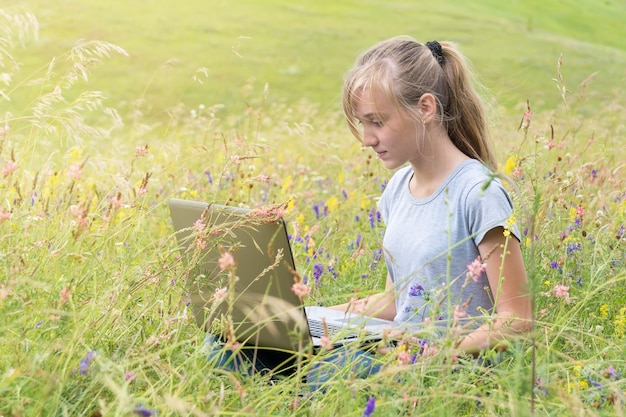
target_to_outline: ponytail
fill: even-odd
[[[444,105],[442,119],[447,129],[448,134],[455,146],[470,157],[480,160],[493,170],[497,169],[497,163],[490,144],[489,135],[485,112],[481,100],[474,87],[475,80],[463,55],[458,52],[451,42],[441,42],[444,62],[442,66],[447,92],[448,101]]]

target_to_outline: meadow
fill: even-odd
[[[330,2],[241,1],[135,2],[58,1],[53,6],[40,0],[0,1],[0,324],[0,416],[201,416],[214,415],[623,416],[626,399],[626,195],[623,151],[626,53],[623,3],[591,1],[463,2]],[[423,40],[453,39],[473,62],[483,86],[501,171],[516,181],[512,191],[524,237],[523,246],[535,307],[535,329],[528,338],[512,345],[496,367],[480,367],[467,358],[451,364],[445,350],[453,341],[442,339],[440,353],[406,364],[398,350],[381,357],[386,370],[365,380],[351,377],[349,369],[339,369],[321,392],[310,392],[300,378],[320,357],[306,357],[296,376],[272,382],[267,376],[244,377],[214,368],[205,357],[203,332],[197,327],[189,309],[188,276],[170,223],[167,201],[170,197],[219,202],[254,208],[281,206],[294,238],[292,243],[298,269],[311,291],[305,303],[329,305],[382,288],[386,272],[379,252],[384,225],[378,221],[375,202],[389,175],[349,133],[338,107],[341,78],[357,54],[376,40],[401,33]]]

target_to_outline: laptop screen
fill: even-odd
[[[295,266],[290,247],[285,222],[281,219],[268,221],[259,219],[251,210],[179,199],[170,199],[169,204],[172,221],[183,257],[187,282],[196,321],[201,328],[221,336],[226,340],[234,339],[244,344],[265,348],[298,352],[311,343],[308,326],[302,302],[291,289],[295,281]],[[226,253],[231,254],[234,260],[234,266],[221,269],[219,260]]]

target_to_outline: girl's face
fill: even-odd
[[[362,136],[364,145],[372,148],[387,169],[396,169],[408,162],[417,162],[420,152],[424,129],[422,124],[404,112],[400,112],[398,108],[390,102],[383,93],[376,92],[372,93],[367,90],[362,90],[357,96],[356,113],[355,117],[363,127]]]

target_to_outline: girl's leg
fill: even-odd
[[[348,372],[357,378],[364,378],[377,373],[381,370],[383,364],[371,353],[354,347],[340,346],[333,349],[313,363],[307,376],[307,382],[310,389],[314,391],[319,389],[330,380],[333,375],[343,372]]]

